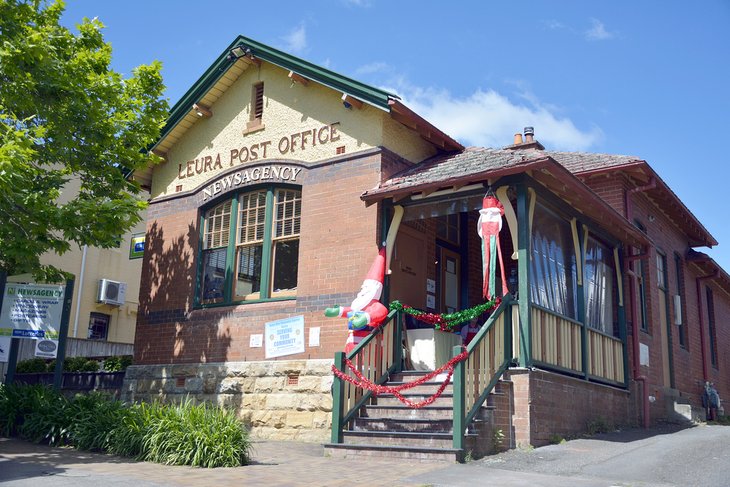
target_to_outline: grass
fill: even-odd
[[[68,445],[83,450],[104,452],[171,465],[185,465],[210,468],[242,466],[250,463],[251,445],[247,431],[231,411],[205,404],[196,404],[189,398],[178,405],[170,406],[157,403],[128,405],[101,393],[81,394],[69,399],[45,386],[8,386],[0,385],[0,436],[17,436],[33,442],[57,446]]]

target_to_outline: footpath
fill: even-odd
[[[498,486],[503,487],[641,487],[682,486],[715,487],[730,486],[730,427],[702,425],[687,429],[627,430],[530,450],[513,450],[464,464],[413,461],[362,456],[352,459],[326,457],[321,444],[265,441],[253,442],[253,464],[244,467],[209,469],[168,466],[105,455],[31,444],[17,439],[0,438],[0,484],[4,487],[46,487],[69,486],[77,487],[246,486],[348,486],[352,485],[422,487]]]

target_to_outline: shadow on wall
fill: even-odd
[[[162,226],[156,221],[148,230],[143,273],[147,278],[143,280],[140,298],[140,313],[135,350],[135,364],[195,363],[216,362],[226,361],[231,342],[230,321],[230,310],[226,308],[193,311],[195,286],[196,266],[193,249],[198,248],[199,232],[195,225],[189,224],[186,233],[172,239],[166,239]]]

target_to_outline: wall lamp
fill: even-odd
[[[237,46],[230,50],[228,54],[228,58],[230,61],[234,61],[240,58],[245,57],[251,55],[251,49],[247,47],[241,46]]]
[[[209,118],[212,116],[212,112],[209,107],[204,106],[206,105],[197,104],[197,103],[193,105],[193,109],[195,110],[197,116],[201,118]]]
[[[344,107],[347,109],[351,109],[353,107],[360,109],[362,106],[362,101],[359,100],[345,93],[346,94],[343,94],[341,99]]]

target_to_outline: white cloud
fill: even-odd
[[[369,0],[343,0],[344,4],[351,5],[357,7],[370,7],[371,5],[371,1]]]
[[[535,126],[536,138],[549,150],[584,151],[597,144],[602,138],[603,134],[599,127],[581,130],[569,118],[559,115],[555,107],[541,102],[532,94],[524,93],[519,96],[522,102],[518,103],[493,90],[478,90],[463,98],[455,97],[447,90],[409,86],[401,81],[398,84],[402,89],[389,91],[400,92],[405,104],[449,135],[465,145],[469,145],[498,148],[512,144],[514,134],[522,131],[525,126]]]
[[[586,40],[608,40],[614,38],[615,34],[612,32],[607,31],[603,23],[597,19],[593,18],[591,19],[592,27],[584,32]]]
[[[557,30],[564,29],[566,26],[562,23],[558,21],[554,20],[544,20],[543,23],[546,27],[547,28],[551,30]]]
[[[285,51],[296,53],[301,53],[307,48],[306,29],[304,24],[300,24],[300,26],[291,31],[291,32],[282,38],[285,43],[284,50]]]
[[[372,73],[380,72],[385,70],[389,67],[387,63],[381,62],[374,62],[359,67],[354,71],[358,75],[374,74]]]

